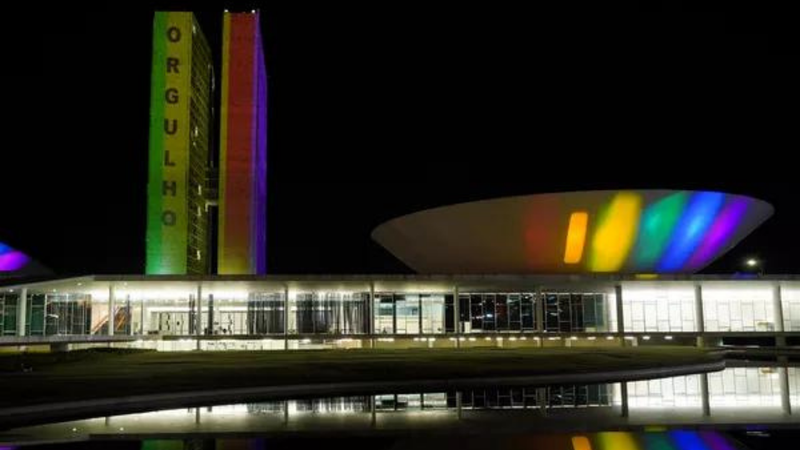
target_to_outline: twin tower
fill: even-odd
[[[146,274],[262,274],[266,272],[266,163],[267,83],[258,12],[248,13],[224,13],[223,23],[220,82],[217,86],[212,50],[192,12],[155,12],[153,30],[153,58],[152,62],[146,245]],[[221,90],[219,115],[214,107],[217,89]],[[219,120],[218,139],[216,127],[217,116]]]

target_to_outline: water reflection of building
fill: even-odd
[[[505,427],[510,430],[597,431],[611,427],[637,429],[655,424],[666,426],[784,424],[797,423],[791,411],[800,407],[796,388],[800,385],[800,371],[796,367],[732,367],[719,372],[622,383],[537,387],[486,387],[449,392],[401,393],[280,401],[271,401],[157,411],[66,422],[6,431],[9,436],[34,436],[38,439],[132,434],[148,437],[181,433],[233,433],[240,432],[281,433],[286,431],[316,433],[340,429],[401,431],[406,430],[463,430]]]

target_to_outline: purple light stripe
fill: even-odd
[[[714,256],[719,254],[720,249],[729,242],[742,220],[748,208],[748,202],[746,198],[739,197],[735,197],[724,207],[712,225],[701,245],[695,252],[690,259],[688,266],[690,269],[695,270],[707,264]]]
[[[255,212],[256,217],[255,224],[256,228],[254,236],[255,258],[255,273],[264,275],[267,271],[267,263],[266,259],[267,245],[266,235],[267,229],[267,117],[267,77],[263,44],[261,32],[260,13],[256,17],[256,87],[256,128],[257,132],[255,146],[256,160],[255,175],[256,189],[254,197],[256,204]]]
[[[712,431],[701,431],[699,433],[703,441],[708,445],[711,450],[736,450],[725,438],[721,433]]]
[[[8,272],[18,270],[25,266],[30,260],[28,256],[18,251],[13,250],[6,253],[0,254],[0,272]]]

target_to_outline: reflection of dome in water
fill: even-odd
[[[632,190],[628,191],[588,191],[517,196],[458,204],[425,210],[389,220],[373,230],[372,238],[413,269],[421,273],[691,273],[702,269],[727,251],[772,215],[773,207],[765,202],[751,197],[707,191]]]

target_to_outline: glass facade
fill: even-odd
[[[800,368],[796,367],[790,367],[786,368],[788,380],[788,386],[790,397],[790,402],[792,406],[796,408],[800,408]]]
[[[366,334],[369,326],[367,309],[369,297],[368,293],[312,292],[307,293],[296,293],[294,297],[290,296],[289,311],[289,334]]]
[[[631,332],[688,332],[697,331],[695,312],[695,289],[692,284],[674,286],[666,285],[653,285],[625,287],[623,298],[623,306],[625,325],[625,330]]]
[[[776,330],[773,291],[771,286],[756,287],[744,286],[735,288],[727,284],[715,285],[703,286],[703,307],[706,331],[724,332],[729,331],[754,331],[767,332]]]
[[[800,283],[786,283],[781,290],[782,308],[784,323],[784,331],[800,331]]]
[[[84,335],[91,335],[92,308],[91,297],[85,294],[34,294],[27,296],[25,311],[25,334],[31,336]],[[14,336],[17,332],[18,315],[20,312],[18,295],[0,295],[0,324],[3,336]]]
[[[0,336],[14,336],[17,332],[17,319],[19,295],[11,293],[5,294],[0,293]]]
[[[284,333],[285,326],[284,319],[284,299],[282,294],[268,293],[251,293],[248,298],[246,322],[247,324],[247,334],[279,334]],[[209,311],[212,311],[210,321],[213,322],[213,313],[214,309],[213,305],[209,305]]]
[[[376,293],[374,301],[374,321],[376,334],[440,334],[445,333],[445,295],[437,294]],[[448,310],[452,315],[452,303]]]
[[[114,283],[113,334],[150,337],[195,336],[279,340],[291,335],[321,348],[336,339],[355,338],[359,343],[355,347],[375,344],[358,339],[369,336],[380,342],[407,341],[417,337],[418,346],[438,347],[466,342],[465,346],[525,346],[538,339],[545,345],[595,345],[582,339],[617,342],[618,336],[592,336],[617,332],[620,315],[624,322],[624,332],[639,345],[695,342],[698,308],[702,308],[706,333],[776,332],[781,311],[786,332],[800,330],[800,282],[782,282],[780,291],[774,281],[644,282],[625,281],[621,285],[621,314],[617,314],[616,283],[575,283],[572,287],[501,290],[480,288],[479,282],[467,289],[431,283],[432,289],[419,282],[374,282],[375,288],[364,282],[319,281],[286,283],[256,280],[192,281],[147,280]],[[24,334],[30,336],[109,335],[109,283],[87,281],[66,286],[55,281],[28,286],[25,307],[20,309],[17,298],[23,286],[11,286],[0,292],[0,336],[16,336],[19,313],[24,310]],[[650,342],[649,334],[665,334]],[[257,343],[256,347],[274,347]]]
[[[609,309],[607,295],[599,293],[554,293],[509,292],[501,293],[459,294],[459,320],[460,328],[463,333],[524,332],[584,332],[609,331]]]
[[[700,375],[688,375],[668,378],[628,382],[628,403],[631,410],[661,409],[665,408],[676,409],[693,409],[699,413],[702,406],[702,397]]]
[[[736,367],[708,374],[710,405],[712,409],[763,408],[781,410],[780,367]]]

